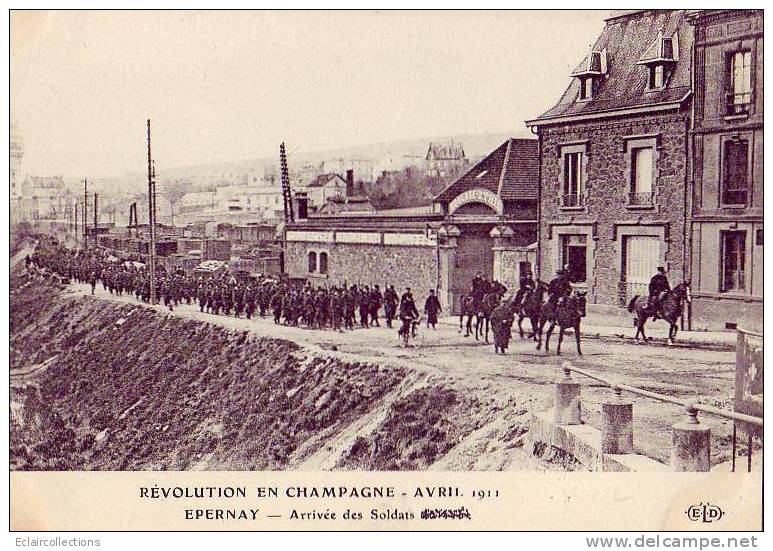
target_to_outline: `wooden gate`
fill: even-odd
[[[493,277],[493,265],[494,257],[492,248],[493,240],[489,236],[487,231],[464,233],[457,240],[456,260],[452,282],[452,314],[460,313],[462,295],[467,294],[471,287],[472,280],[478,272],[482,273],[484,278],[490,281]]]

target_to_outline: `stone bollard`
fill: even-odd
[[[570,364],[564,363],[563,369],[565,375],[564,379],[556,383],[555,390],[554,415],[554,422],[558,425],[571,425],[582,424],[581,411],[580,383],[575,383],[571,376]]]
[[[691,404],[687,406],[688,419],[682,423],[678,423],[673,426],[673,441],[671,459],[672,469],[677,472],[707,472],[711,469],[710,456],[710,428],[700,425],[697,416],[697,412]]]
[[[615,395],[613,400],[602,404],[601,433],[601,452],[609,454],[626,454],[633,453],[633,402],[623,401],[621,388],[613,387]]]

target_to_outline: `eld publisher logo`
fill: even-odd
[[[700,504],[691,506],[685,511],[688,519],[695,522],[700,521],[704,523],[710,523],[721,520],[725,513],[719,506],[708,503],[705,504],[701,502]]]

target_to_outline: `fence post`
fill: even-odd
[[[699,423],[697,415],[698,413],[693,404],[689,404],[686,408],[688,416],[687,420],[673,425],[671,464],[674,471],[681,472],[708,472],[711,466],[710,459],[710,428],[704,426]]]
[[[575,382],[571,375],[571,365],[566,361],[562,367],[564,374],[564,378],[560,381],[556,383],[555,390],[554,413],[554,422],[558,425],[569,425],[582,424],[581,413],[581,397],[580,384]]]
[[[602,404],[601,435],[601,452],[609,454],[626,454],[633,453],[633,402],[623,400],[621,387],[613,386],[614,398]]]

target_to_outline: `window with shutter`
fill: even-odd
[[[629,205],[652,205],[653,163],[653,149],[649,147],[632,148],[631,155],[631,178],[629,196]]]
[[[734,206],[747,204],[748,194],[748,157],[749,145],[747,140],[729,140],[724,142],[723,150],[722,193],[722,204]]]
[[[745,275],[746,231],[727,231],[721,233],[722,241],[722,258],[721,291],[745,291]]]
[[[566,207],[576,207],[583,206],[582,191],[582,186],[583,154],[579,152],[564,153],[563,191],[562,205]]]
[[[727,113],[730,115],[748,114],[751,101],[751,52],[747,50],[733,53],[728,57],[728,82],[729,88],[727,92]]]

